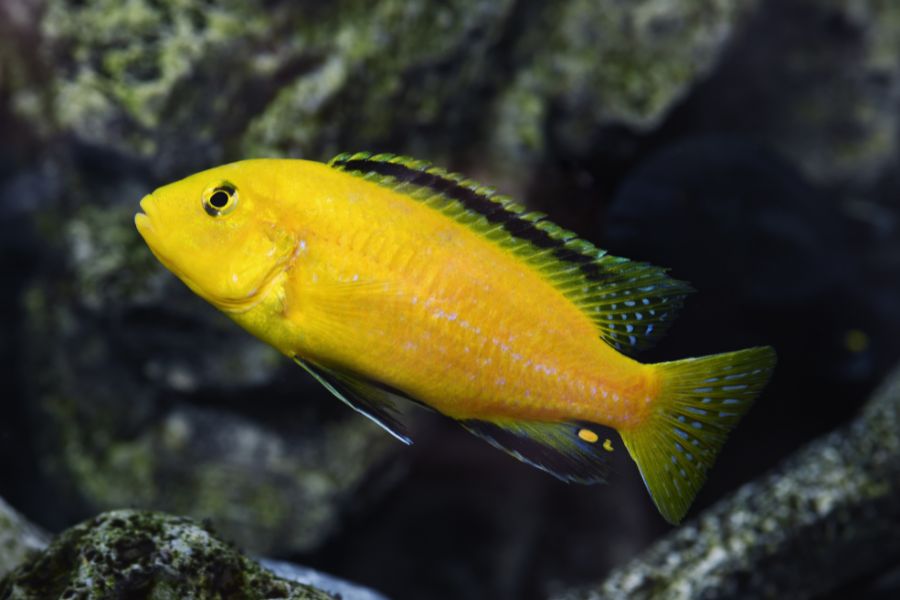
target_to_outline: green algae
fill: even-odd
[[[388,0],[376,3],[350,0],[320,6],[288,2],[258,3],[236,0],[200,6],[176,0],[96,0],[76,4],[50,0],[41,22],[45,63],[55,65],[47,76],[51,106],[48,132],[66,132],[127,154],[156,160],[155,170],[169,174],[181,164],[207,164],[238,156],[291,155],[322,159],[351,149],[403,147],[436,160],[453,155],[452,149],[485,143],[499,150],[486,158],[507,162],[518,155],[501,153],[522,145],[532,153],[544,147],[545,136],[563,134],[562,142],[582,149],[585,132],[611,122],[645,130],[657,122],[715,62],[721,47],[756,0],[707,0],[690,4],[657,0],[523,4],[510,1],[456,0],[435,5],[424,1]],[[37,104],[22,103],[23,115],[37,117]],[[18,94],[24,98],[35,91],[26,85]]]
[[[45,550],[25,562],[0,581],[0,597],[20,600],[53,598],[74,599],[93,599],[139,597],[149,600],[242,598],[247,600],[277,598],[296,600],[326,600],[334,597],[315,588],[279,578],[219,539],[212,530],[189,519],[157,513],[121,510],[106,513],[75,526],[63,533]]]
[[[541,161],[548,145],[577,156],[587,154],[599,129],[612,125],[623,125],[639,133],[651,130],[665,118],[671,108],[713,69],[725,43],[756,6],[756,0],[714,0],[690,3],[675,3],[662,0],[631,2],[581,0],[567,3],[543,3],[528,20],[533,25],[523,31],[513,43],[511,63],[516,66],[512,76],[493,101],[486,139],[491,157],[502,172],[510,173]]]

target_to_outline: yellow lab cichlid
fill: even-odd
[[[643,364],[625,355],[653,344],[691,288],[656,267],[610,255],[490,189],[421,161],[387,154],[342,154],[326,164],[302,160],[250,159],[207,170],[160,188],[144,198],[134,223],[154,254],[190,288],[256,336],[293,358],[336,396],[409,444],[395,401],[402,396],[441,412],[508,453],[565,481],[592,483],[604,480],[611,440],[601,438],[602,425],[618,430],[662,516],[674,524],[682,520],[725,439],[768,380],[776,358],[770,346],[658,364]]]

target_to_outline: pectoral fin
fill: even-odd
[[[413,443],[400,419],[400,413],[395,399],[402,397],[375,384],[294,356],[294,360],[340,400],[378,424],[396,438],[407,445]]]

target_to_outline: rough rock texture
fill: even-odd
[[[499,167],[514,171],[522,168],[522,159],[535,159],[548,151],[548,144],[575,156],[587,153],[600,127],[624,126],[643,132],[658,124],[691,87],[711,70],[733,32],[757,4],[755,0],[705,0],[696,2],[595,0],[579,0],[574,2],[544,3],[531,21],[532,27],[522,32],[516,41],[510,83],[499,93],[494,110],[495,120],[488,135]]]
[[[42,553],[20,566],[0,581],[0,597],[11,600],[42,600],[50,598],[97,600],[141,597],[148,600],[240,598],[245,600],[281,598],[295,600],[328,600],[336,597],[312,587],[279,578],[222,541],[208,528],[188,519],[153,513],[123,510],[106,513],[67,530]]]
[[[783,598],[805,598],[825,594],[859,577],[886,569],[900,559],[900,370],[896,370],[854,423],[808,445],[772,473],[743,487],[650,548],[634,561],[613,572],[598,588],[557,596],[561,600],[584,600],[604,598],[661,598],[710,599],[772,597]]]
[[[900,39],[896,34],[900,21],[900,5],[889,0],[858,2],[854,0],[826,0],[811,12],[811,17],[822,22],[802,44],[797,44],[783,60],[783,72],[796,80],[803,77],[817,81],[796,96],[784,118],[795,125],[782,131],[773,141],[790,152],[817,182],[841,182],[858,188],[884,175],[897,155],[900,129]],[[822,33],[843,35],[845,43],[834,46]],[[827,72],[830,76],[817,76]]]
[[[0,497],[0,578],[33,553],[42,550],[48,543],[48,535],[31,524]]]
[[[776,148],[796,162],[814,183],[845,188],[863,196],[884,177],[896,183],[900,96],[900,4],[889,0],[801,0],[793,2],[765,1],[732,40],[727,51],[721,55],[717,72],[697,89],[696,118],[706,128],[745,133]]]
[[[253,339],[194,296],[151,257],[132,228],[132,207],[87,205],[60,223],[48,219],[43,228],[48,244],[56,248],[61,263],[36,280],[25,295],[28,372],[31,420],[40,432],[41,469],[51,481],[52,497],[66,499],[55,506],[56,527],[84,514],[123,506],[150,507],[210,519],[223,533],[249,549],[260,552],[309,549],[334,530],[344,512],[363,503],[386,477],[365,478],[399,446],[373,425],[335,402],[278,353]]]
[[[78,7],[51,0],[41,25],[50,63],[66,65],[53,76],[51,98],[56,130],[73,131],[85,140],[141,156],[158,158],[169,164],[155,166],[164,173],[167,166],[221,161],[224,155],[282,152],[312,156],[337,152],[336,142],[345,142],[351,134],[358,140],[383,140],[397,130],[427,123],[439,115],[447,119],[454,91],[483,84],[486,72],[481,49],[495,40],[512,3],[459,0],[438,6],[392,0],[376,3],[346,1],[324,4],[282,2],[260,3],[237,0],[212,5],[136,0],[124,4],[106,1],[87,2]]]
[[[206,5],[169,1],[131,0],[125,3],[102,0],[77,4],[49,0],[39,22],[43,61],[55,68],[36,85],[24,85],[13,101],[20,115],[42,122],[45,134],[72,132],[85,142],[152,159],[157,174],[217,162],[231,156],[276,153],[322,158],[341,150],[402,145],[435,158],[487,136],[494,137],[495,159],[514,163],[550,142],[582,149],[594,128],[617,123],[644,129],[657,122],[713,64],[732,31],[757,0],[709,0],[687,3],[659,0],[552,3],[464,0],[437,4],[391,0],[375,3],[346,0],[325,5],[287,2],[258,3],[241,0]],[[498,101],[492,110],[470,100],[474,95]]]

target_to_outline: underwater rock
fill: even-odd
[[[591,600],[603,598],[671,598],[714,599],[758,597],[797,598],[818,597],[852,582],[855,597],[863,597],[865,580],[877,578],[878,574],[894,568],[900,556],[900,371],[898,367],[868,403],[854,422],[809,444],[768,475],[747,484],[649,548],[636,559],[616,570],[599,587],[558,595],[557,600]]]
[[[496,44],[513,3],[509,1],[457,0],[439,5],[408,1],[319,3],[229,1],[214,4],[140,0],[123,4],[108,0],[73,3],[49,0],[38,27],[45,63],[55,67],[47,76],[50,100],[48,132],[72,132],[83,141],[135,156],[154,158],[154,170],[167,180],[173,171],[185,172],[238,155],[286,154],[322,158],[362,143],[384,146],[379,140],[431,124],[439,117],[447,129],[468,109],[459,97],[483,86],[491,71],[485,50]],[[27,114],[47,108],[24,100],[16,104]],[[25,99],[41,95],[28,88],[20,93]]]
[[[636,2],[582,0],[562,3],[540,3],[526,28],[514,43],[511,83],[498,93],[488,138],[501,166],[512,157],[514,164],[506,167],[513,172],[526,157],[539,157],[550,144],[559,153],[582,157],[591,152],[597,134],[602,127],[624,126],[640,133],[654,128],[697,82],[711,71],[724,47],[757,5],[757,0],[715,0],[707,2],[674,2],[667,0],[643,0]]]
[[[99,515],[64,532],[43,552],[24,563],[0,581],[0,597],[16,600],[41,600],[49,598],[113,599],[138,597],[159,600],[173,598],[239,598],[248,600],[278,598],[297,600],[329,600],[337,597],[316,588],[279,577],[243,555],[220,539],[207,527],[185,518],[147,512],[120,510]]]
[[[0,497],[0,577],[6,574],[32,554],[44,549],[48,542],[48,535],[29,522],[3,500]]]
[[[99,198],[64,218],[59,212],[44,218],[43,235],[59,260],[35,279],[25,295],[25,373],[31,435],[37,441],[39,470],[50,492],[39,501],[43,514],[31,516],[51,528],[60,528],[99,511],[125,506],[158,509],[210,520],[223,535],[251,551],[264,553],[310,550],[338,528],[343,516],[362,507],[389,487],[397,472],[390,458],[401,445],[334,399],[292,363],[234,326],[228,319],[198,299],[156,262],[132,227],[133,205],[106,204]],[[109,194],[140,197],[129,183],[109,188]]]
[[[842,187],[854,194],[864,194],[882,178],[896,179],[900,117],[897,109],[900,96],[900,2],[859,2],[855,0],[808,0],[797,2],[766,2],[732,39],[714,74],[695,89],[696,94],[677,116],[680,129],[728,131],[747,135],[775,147],[793,162],[816,184]]]
[[[77,3],[48,0],[31,36],[38,41],[43,77],[32,77],[18,85],[14,105],[21,115],[40,125],[45,134],[74,134],[81,142],[152,160],[152,169],[162,180],[237,156],[277,154],[324,159],[342,150],[399,148],[437,160],[487,139],[492,150],[487,156],[510,171],[551,146],[566,148],[569,154],[583,153],[595,129],[615,124],[643,131],[654,126],[715,63],[722,49],[758,0],[709,0],[702,2],[587,0],[565,3],[516,3],[511,0],[455,0],[437,5],[419,0],[356,1],[328,4],[234,0],[213,5],[181,2],[91,0]]]
[[[260,564],[268,570],[279,577],[302,584],[313,586],[333,594],[341,600],[388,600],[385,596],[377,592],[316,570],[286,562],[261,559]]]

